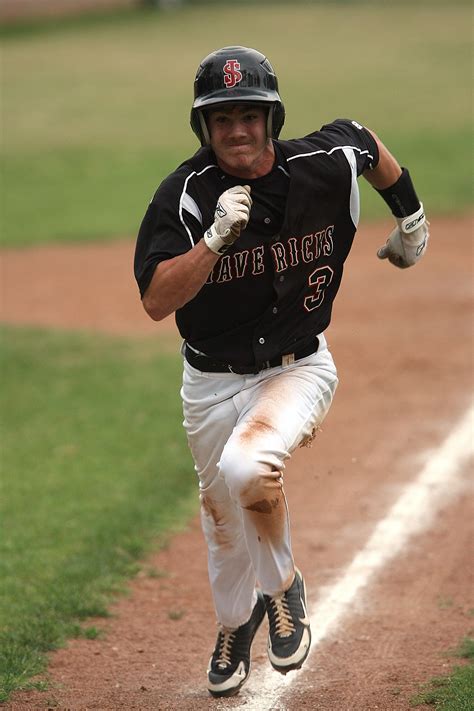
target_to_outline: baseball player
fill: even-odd
[[[338,119],[295,141],[278,139],[286,115],[273,69],[266,56],[253,49],[233,45],[211,53],[201,62],[195,78],[191,125],[202,147],[161,183],[144,216],[136,245],[135,272],[144,308],[151,318],[159,321],[174,312],[181,337],[184,368],[182,391],[184,425],[199,481],[202,526],[208,549],[208,570],[218,624],[217,642],[207,670],[208,691],[215,697],[236,695],[249,676],[251,644],[265,614],[269,621],[268,655],[272,667],[283,674],[301,667],[309,652],[311,639],[304,580],[292,557],[288,510],[284,490],[284,467],[294,448],[310,442],[329,409],[338,383],[336,370],[324,333],[330,323],[332,307],[359,220],[358,176],[363,175],[380,194],[394,215],[395,227],[377,256],[401,268],[413,266],[424,254],[428,239],[428,222],[409,176],[374,133],[353,120]]]

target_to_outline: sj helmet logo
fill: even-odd
[[[232,88],[236,86],[242,79],[242,73],[238,70],[240,70],[240,64],[238,60],[232,59],[228,59],[225,64],[223,68],[224,76],[224,82],[227,88]]]

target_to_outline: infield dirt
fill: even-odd
[[[311,594],[334,581],[361,548],[407,482],[412,481],[420,469],[420,456],[439,444],[470,403],[472,388],[472,217],[432,219],[432,237],[426,258],[415,268],[403,272],[377,260],[375,254],[392,224],[361,225],[348,264],[327,337],[338,367],[340,383],[333,407],[310,449],[297,450],[287,467],[285,484],[291,515],[295,556]],[[439,512],[431,528],[412,540],[410,546],[377,575],[336,631],[318,645],[303,672],[275,708],[287,710],[359,711],[411,709],[409,699],[428,678],[447,672],[456,661],[445,654],[474,628],[472,613],[472,500],[466,491]],[[197,520],[191,521],[188,530],[172,539],[168,547],[147,559],[145,567],[164,571],[158,579],[141,574],[130,583],[130,594],[113,605],[111,619],[94,621],[105,633],[101,640],[72,640],[67,647],[51,655],[49,691],[15,693],[6,709],[73,709],[183,711],[234,708],[259,693],[251,678],[237,699],[224,701],[210,699],[205,688],[205,671],[216,631],[207,579],[205,547]],[[95,330],[133,336],[167,337],[176,330],[172,318],[155,325],[142,312],[132,274],[133,240],[110,244],[1,251],[3,322]],[[257,636],[253,657],[254,668],[267,664],[264,626]]]

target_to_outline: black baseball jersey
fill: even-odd
[[[274,140],[276,159],[271,173],[253,180],[243,180],[224,173],[218,166],[212,149],[205,146],[163,181],[151,201],[140,228],[135,252],[135,274],[142,297],[148,287],[157,264],[192,249],[213,222],[215,208],[220,194],[234,185],[247,184],[251,186],[252,205],[249,223],[238,239],[218,260],[207,281],[196,296],[175,313],[179,333],[193,348],[222,361],[243,366],[260,365],[273,358],[297,350],[326,329],[330,322],[332,305],[341,281],[344,262],[350,250],[359,218],[358,175],[378,164],[378,148],[372,135],[356,121],[339,119],[302,138],[291,140]]]

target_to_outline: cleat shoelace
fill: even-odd
[[[219,633],[218,647],[219,646],[218,656],[216,660],[216,664],[219,668],[223,669],[231,664],[231,648],[235,638],[235,630],[230,630],[222,627]]]
[[[274,630],[279,637],[288,637],[295,632],[295,627],[290,612],[286,595],[271,597],[271,603],[272,607],[270,611]]]

